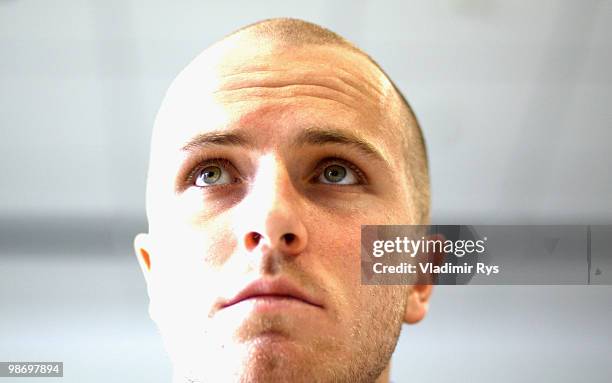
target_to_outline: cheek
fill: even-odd
[[[312,247],[311,255],[316,259],[312,261],[320,266],[318,273],[325,275],[325,281],[339,301],[337,302],[350,316],[358,312],[364,312],[364,316],[374,308],[392,304],[401,306],[403,285],[396,288],[389,288],[389,286],[375,286],[361,285],[361,223],[383,221],[383,219],[374,215],[356,214],[340,217],[327,215],[325,219],[311,222],[311,230],[310,240]]]
[[[319,262],[323,264],[325,269],[334,275],[335,279],[339,279],[352,286],[360,285],[361,277],[361,224],[382,221],[378,217],[358,209],[342,211],[339,215],[336,211],[325,212],[310,222],[309,241],[313,248],[312,252]]]
[[[360,260],[360,225],[354,221],[347,219],[334,220],[329,217],[324,221],[319,221],[312,225],[309,234],[309,242],[311,247],[305,256],[304,263],[312,267],[312,274],[316,274],[322,285],[328,289],[329,297],[334,300],[335,311],[334,316],[346,325],[348,321],[352,321],[355,315],[354,311],[359,301],[359,291],[361,287]]]
[[[235,239],[222,223],[198,226],[190,222],[176,224],[162,232],[151,233],[156,243],[154,253],[152,257],[149,292],[152,302],[163,311],[179,315],[187,313],[193,317],[209,316],[207,310],[219,294],[218,287],[222,286],[219,268],[231,255],[236,243]]]
[[[228,222],[223,216],[213,220],[206,220],[198,215],[191,214],[181,219],[170,221],[160,233],[153,233],[159,245],[160,254],[159,261],[164,266],[161,271],[174,268],[182,269],[199,268],[214,268],[224,263],[235,249],[237,242]]]

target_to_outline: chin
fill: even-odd
[[[234,382],[241,383],[272,383],[276,382],[307,383],[373,383],[387,364],[382,365],[378,369],[368,365],[367,359],[365,365],[357,362],[355,353],[344,354],[333,348],[321,347],[318,342],[304,343],[293,340],[284,335],[276,333],[264,333],[242,342],[234,342],[217,345],[207,344],[203,347],[185,348],[171,356],[175,369],[174,383]]]
[[[249,346],[249,354],[242,367],[237,381],[246,383],[265,382],[316,382],[321,380],[312,375],[313,371],[311,367],[316,364],[312,359],[300,353],[294,348],[290,347],[284,342],[279,342],[276,340],[263,340]]]
[[[244,342],[215,346],[216,350],[200,348],[184,348],[180,350],[174,350],[172,357],[175,373],[174,383],[197,382],[238,382],[242,383],[269,382],[324,382],[320,377],[315,376],[317,363],[307,349],[282,335],[274,334],[265,334]]]
[[[321,352],[315,347],[316,341],[292,336],[293,332],[282,329],[281,331],[269,330],[251,334],[246,339],[242,339],[235,347],[241,350],[235,353],[241,356],[242,363],[238,367],[237,379],[234,381],[243,382],[317,382],[322,380],[312,375],[316,371],[311,367],[320,365]]]

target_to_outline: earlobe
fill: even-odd
[[[404,322],[408,324],[415,324],[422,320],[428,311],[429,305],[429,299],[434,286],[430,285],[413,285],[410,290],[406,306],[406,310],[404,314]]]
[[[429,301],[435,282],[435,275],[431,274],[423,273],[418,275],[417,282],[410,288],[406,306],[406,310],[404,316],[404,322],[410,324],[415,324],[422,320],[428,311],[429,305]],[[420,262],[428,262],[434,265],[439,265],[443,261],[444,257],[443,249],[434,247],[432,251],[428,253],[419,253]],[[444,235],[438,234],[429,235],[426,239],[437,241],[445,241]]]
[[[140,233],[135,236],[134,242],[134,249],[136,257],[137,258],[142,271],[146,279],[151,269],[150,244],[149,235],[145,233]]]

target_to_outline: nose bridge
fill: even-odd
[[[274,208],[282,207],[282,199],[286,197],[287,191],[286,189],[290,184],[289,174],[283,165],[280,158],[271,154],[266,154],[260,158],[252,185],[250,194],[250,198],[256,207],[258,205],[263,212],[273,210]]]
[[[281,158],[271,154],[266,154],[260,158],[254,178],[248,196],[245,200],[244,216],[237,218],[245,223],[240,231],[246,251],[252,251],[258,247],[278,250],[285,253],[299,253],[305,247],[307,239],[306,229],[303,223],[299,205],[299,199],[289,173]]]

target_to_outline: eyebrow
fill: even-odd
[[[352,133],[342,130],[334,128],[307,128],[296,136],[291,145],[295,147],[303,147],[307,145],[320,146],[328,144],[339,144],[353,147],[366,156],[372,159],[380,161],[388,165],[388,161],[376,147],[366,140]],[[193,151],[205,148],[211,146],[240,146],[254,149],[255,145],[244,133],[238,132],[211,131],[213,132],[202,133],[195,136],[186,142],[181,149],[184,151]]]
[[[231,132],[213,131],[212,132],[202,133],[195,136],[184,144],[181,149],[184,151],[192,151],[210,146],[237,146],[252,147],[253,145],[243,134]]]
[[[309,128],[300,133],[294,140],[294,146],[317,145],[336,144],[352,146],[366,156],[372,159],[378,160],[388,164],[388,161],[376,147],[366,140],[352,133],[332,128]]]

